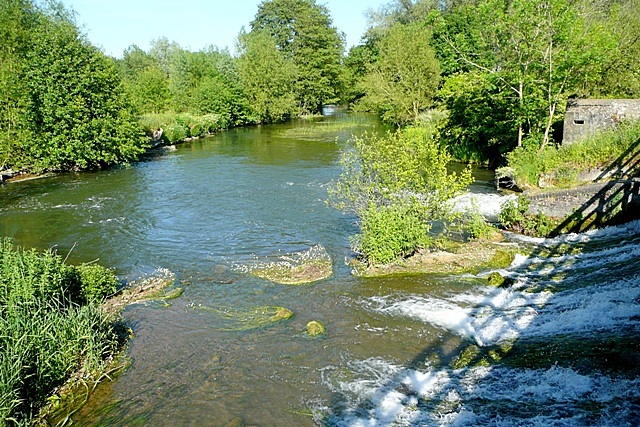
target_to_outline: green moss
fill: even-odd
[[[520,341],[508,352],[504,354],[501,363],[513,367],[522,367],[538,369],[542,369],[557,365],[590,372],[595,370],[635,377],[640,373],[640,335],[636,332],[632,332],[620,337],[621,330],[615,334],[604,334],[592,337],[577,336],[558,336],[553,339]]]
[[[184,290],[184,289],[180,287],[176,287],[174,288],[166,291],[163,297],[163,299],[167,300],[168,299],[174,299],[179,297],[183,294]]]
[[[475,345],[470,345],[465,347],[453,361],[452,366],[453,369],[459,369],[476,366],[480,363],[482,366],[486,366],[486,363],[481,363],[484,359],[481,348]]]
[[[417,274],[424,273],[447,274],[477,274],[482,271],[509,267],[513,261],[517,253],[522,253],[522,250],[515,246],[500,245],[494,242],[482,240],[476,240],[469,242],[458,242],[438,240],[438,250],[426,251],[421,251],[406,259],[385,265],[377,266],[368,266],[361,262],[356,261],[352,262],[352,273],[362,277],[377,277],[401,274]]]
[[[507,277],[503,277],[500,273],[496,272],[491,272],[487,278],[489,285],[495,287],[499,288],[508,287],[513,284],[513,280]]]
[[[454,369],[458,369],[485,366],[490,366],[502,361],[512,350],[515,344],[515,340],[510,340],[495,346],[481,347],[474,344],[471,344],[461,350],[459,354],[452,360],[451,367]]]
[[[276,283],[288,285],[298,285],[310,283],[330,277],[333,273],[333,267],[331,261],[311,261],[301,265],[290,265],[286,263],[275,263],[265,268],[252,270],[252,274],[256,276]]]
[[[313,337],[321,335],[324,335],[326,332],[325,326],[321,323],[317,321],[311,321],[307,323],[306,327],[306,331],[308,335]]]
[[[275,315],[271,317],[274,321],[290,319],[294,314],[292,311],[286,308],[282,307],[277,307]]]
[[[495,251],[495,252],[487,264],[488,267],[495,268],[506,268],[510,266],[514,261],[517,250],[513,249],[500,249]]]
[[[333,273],[333,263],[325,248],[321,245],[316,245],[311,247],[307,250],[280,256],[278,260],[270,263],[260,264],[250,269],[251,274],[276,283],[288,285],[297,285],[310,283],[331,277]]]

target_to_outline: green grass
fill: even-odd
[[[595,168],[605,168],[617,161],[622,162],[632,158],[636,147],[640,142],[640,121],[621,122],[615,129],[599,132],[584,140],[576,142],[570,145],[557,147],[549,146],[540,152],[535,146],[518,148],[507,155],[508,165],[513,171],[517,184],[521,187],[537,187],[540,178],[543,174],[549,182],[557,187],[569,187],[579,184],[578,179],[579,172]]]
[[[60,257],[51,252],[39,253],[14,247],[9,239],[2,239],[0,243],[0,425],[24,425],[29,423],[46,403],[51,394],[73,376],[77,378],[88,378],[102,370],[110,357],[117,351],[119,341],[112,322],[103,312],[98,304],[114,290],[116,279],[112,272],[97,265],[78,267],[66,265]]]

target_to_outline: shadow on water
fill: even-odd
[[[624,425],[636,425],[640,420],[640,400],[637,383],[640,372],[640,294],[625,302],[631,312],[621,324],[607,325],[612,327],[578,328],[540,334],[530,331],[538,326],[535,316],[528,324],[518,324],[517,320],[539,311],[552,310],[544,308],[556,305],[559,294],[588,288],[594,291],[582,291],[580,305],[608,284],[625,280],[635,289],[640,272],[638,226],[632,226],[615,237],[595,244],[588,238],[566,239],[560,235],[568,230],[582,231],[607,225],[622,224],[639,217],[640,191],[640,139],[598,177],[596,181],[614,176],[618,179],[600,185],[600,189],[551,233],[559,237],[537,241],[528,251],[527,263],[509,268],[505,273],[510,279],[511,287],[493,289],[468,309],[466,319],[452,329],[459,330],[470,329],[478,331],[492,323],[499,324],[499,333],[516,332],[511,339],[501,339],[485,344],[478,339],[455,337],[426,347],[364,398],[353,398],[352,391],[335,388],[326,417],[320,422],[326,426],[354,425],[348,419],[370,420],[356,425],[512,425],[509,417],[516,416],[515,425],[547,425],[539,417],[551,416],[556,425],[617,425],[606,421],[613,413],[626,412],[621,416]],[[451,392],[457,395],[467,394],[482,383],[482,377],[474,383],[459,372],[485,366],[492,369],[496,367],[540,371],[561,368],[570,370],[578,375],[601,375],[632,380],[636,389],[610,407],[588,397],[560,399],[550,396],[548,402],[541,403],[503,396],[471,398],[474,402],[450,400]],[[418,391],[421,382],[434,381],[441,371],[448,374],[444,391],[423,394]],[[509,317],[500,316],[495,301],[502,301],[502,307],[509,306]],[[575,254],[585,254],[593,260],[577,266]],[[482,412],[480,417],[465,418],[463,412],[469,410]],[[397,418],[403,405],[411,415]],[[549,296],[542,304],[535,297],[543,293]],[[524,299],[524,304],[508,304],[518,299]],[[607,313],[591,312],[594,319]],[[516,389],[519,385],[515,383],[504,387]],[[621,248],[623,255],[610,253]],[[424,373],[416,380],[416,371]],[[553,383],[547,393],[553,394]],[[622,248],[631,241],[630,248]]]

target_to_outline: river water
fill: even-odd
[[[327,185],[340,174],[339,158],[352,134],[383,131],[367,116],[334,115],[319,121],[236,129],[157,153],[130,167],[92,173],[70,174],[4,185],[0,189],[0,232],[25,247],[54,248],[72,263],[95,261],[114,268],[122,280],[133,280],[171,270],[184,293],[179,299],[128,306],[123,315],[135,334],[126,352],[131,365],[111,382],[103,382],[73,419],[75,425],[116,426],[148,425],[159,426],[466,426],[485,425],[508,426],[619,426],[640,424],[640,391],[638,345],[640,326],[640,223],[555,239],[529,239],[511,235],[509,244],[523,248],[511,267],[499,272],[514,279],[514,287],[499,290],[486,285],[487,271],[474,275],[418,275],[365,279],[354,277],[345,262],[352,256],[347,238],[358,230],[354,218],[326,206]],[[328,279],[302,286],[281,285],[250,275],[251,268],[317,250],[330,255],[335,273]],[[478,204],[485,211],[501,197],[490,193],[489,173],[477,171]],[[287,307],[296,314],[289,320],[265,325],[255,314],[275,306]],[[328,328],[325,336],[310,338],[303,331],[310,320],[320,321]],[[462,354],[470,363],[455,364]],[[606,363],[608,349],[615,355]]]

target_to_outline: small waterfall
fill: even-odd
[[[536,239],[510,236],[522,245],[523,252],[509,268],[499,272],[515,280],[509,289],[493,288],[482,283],[487,271],[475,277],[476,281],[463,292],[444,291],[434,294],[400,293],[364,298],[360,303],[370,312],[391,318],[405,318],[435,327],[462,340],[451,363],[435,363],[423,357],[406,367],[386,359],[351,360],[343,367],[325,371],[325,382],[348,403],[340,408],[323,408],[331,426],[474,426],[479,425],[512,426],[606,426],[637,425],[640,420],[640,380],[637,376],[637,341],[640,333],[640,221],[621,226],[551,239]],[[608,352],[621,346],[632,349],[610,357],[629,365],[626,369],[606,363]]]

